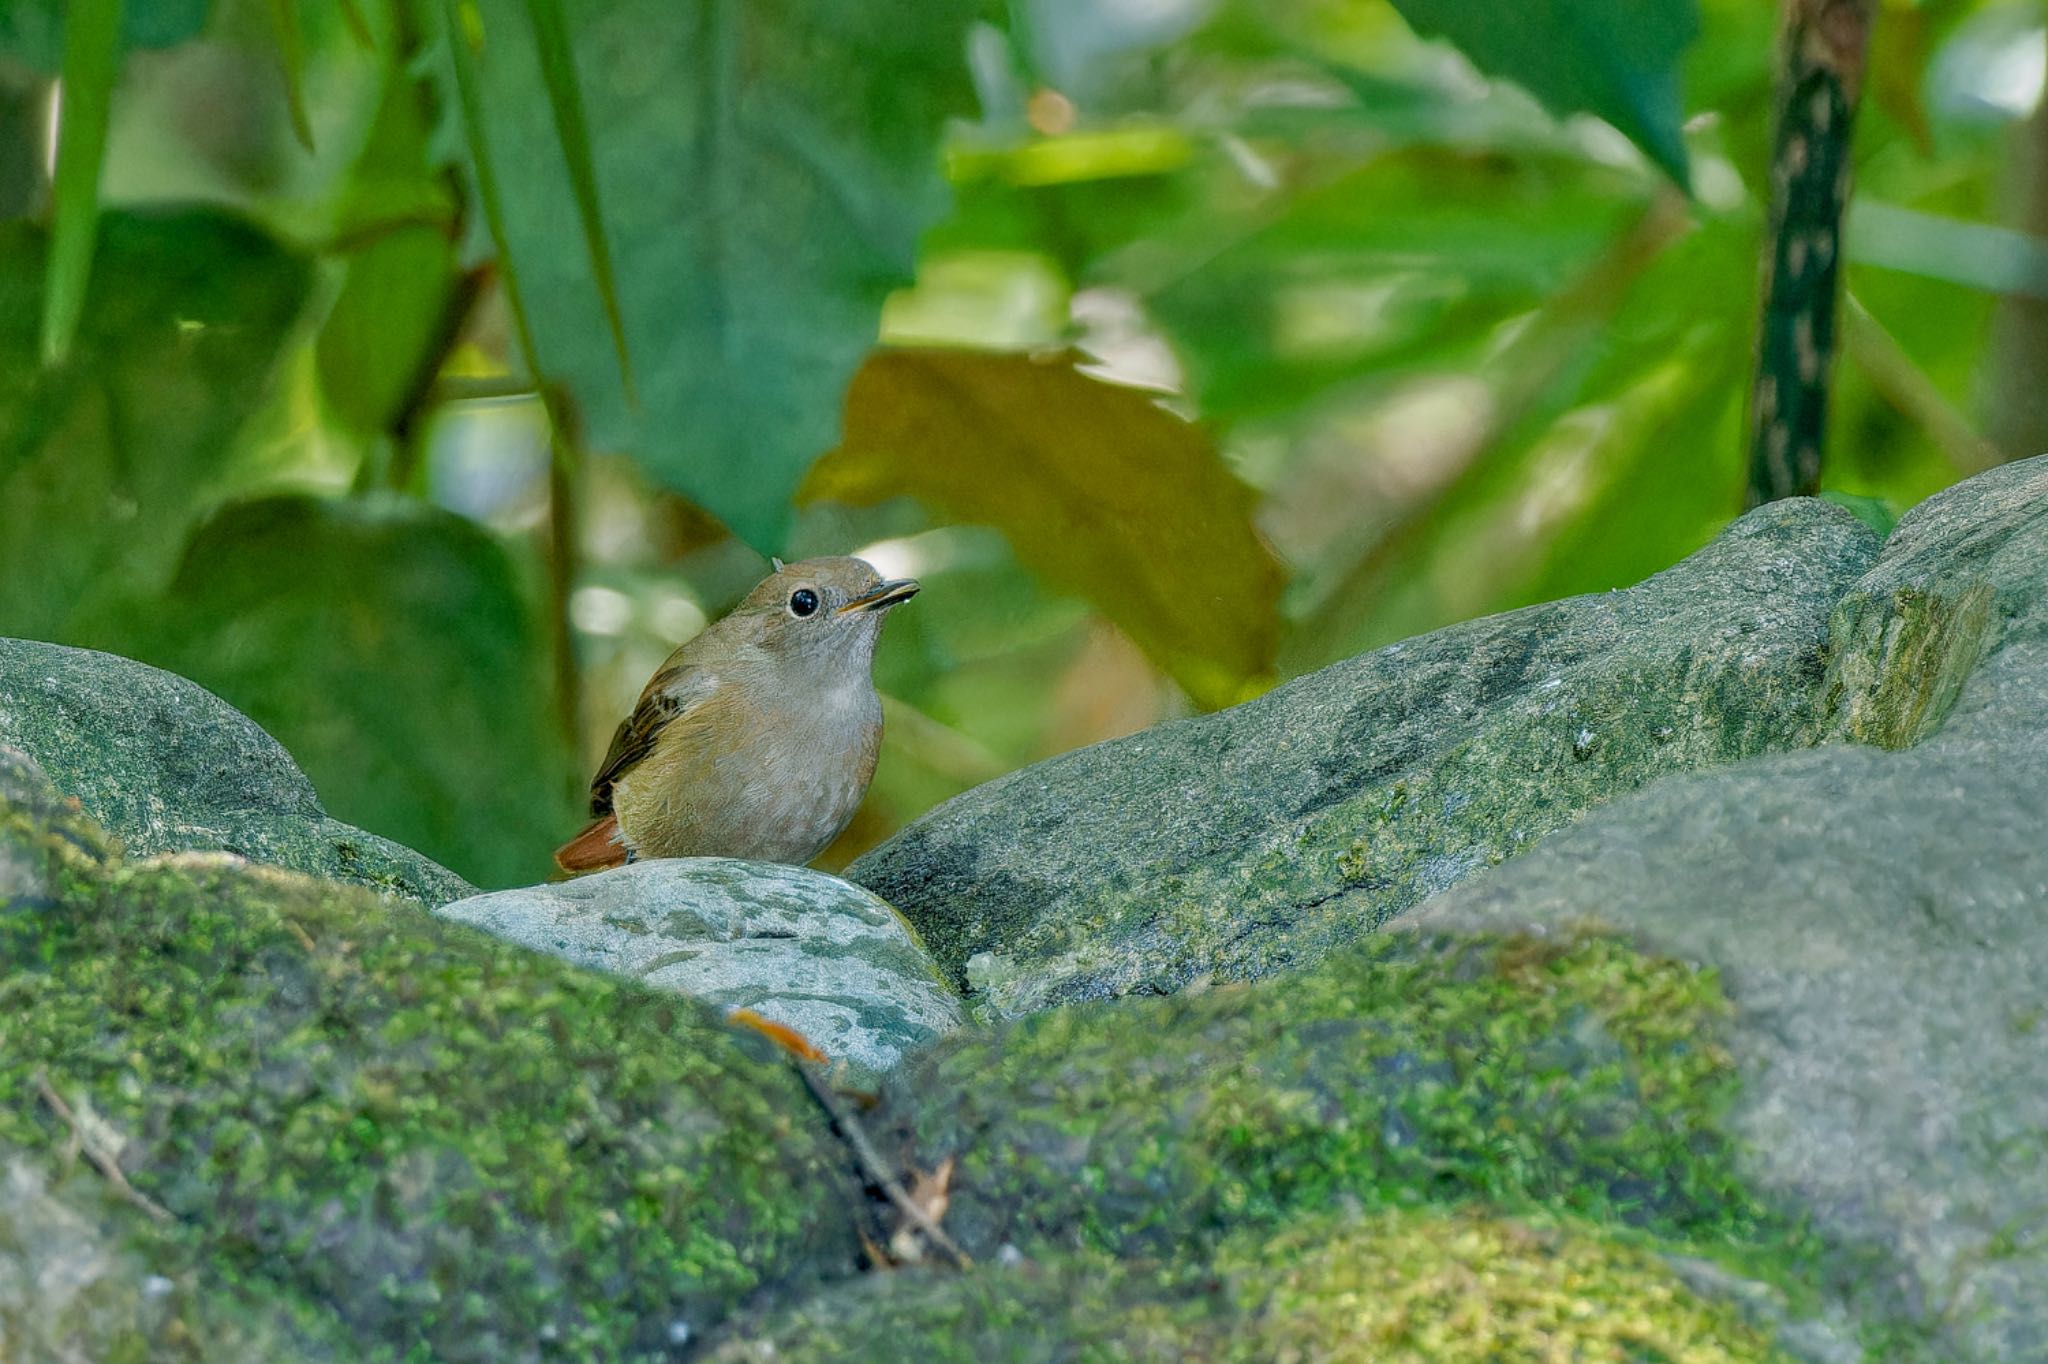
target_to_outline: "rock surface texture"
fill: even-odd
[[[960,1025],[959,1001],[901,919],[872,893],[825,873],[784,865],[704,858],[651,860],[562,883],[481,895],[442,907],[440,915],[537,950],[729,1009],[746,1008],[795,1029],[833,1059],[847,1061],[863,1081],[887,1071],[909,1050]]]
[[[1975,478],[1911,511],[1836,613],[1833,703],[1839,731],[1916,746],[1896,753],[1841,743],[1660,784],[1593,817],[1490,877],[1439,899],[1411,921],[1422,929],[1551,930],[1594,919],[1673,954],[1715,966],[1735,1008],[1728,1038],[1745,1081],[1732,1121],[1755,1184],[1806,1209],[1830,1237],[1880,1247],[1909,1271],[1869,1290],[1953,1327],[1944,1358],[1991,1360],[2048,1359],[2048,1049],[2041,1044],[2048,965],[2048,459],[2036,459]]]
[[[208,691],[177,675],[101,652],[22,640],[0,639],[0,743],[18,748],[39,763],[59,790],[75,798],[134,855],[201,850],[228,851],[259,862],[374,888],[431,906],[475,892],[462,878],[399,844],[330,818],[291,756],[255,723]]]
[[[1053,761],[968,794],[859,864],[867,883],[902,898],[938,940],[938,967],[882,901],[820,873],[720,861],[662,862],[423,910],[355,885],[218,855],[243,818],[324,827],[290,761],[196,689],[141,669],[146,705],[73,698],[131,666],[43,646],[0,645],[0,718],[67,764],[59,773],[0,743],[0,1359],[886,1360],[1665,1360],[1709,1364],[2007,1364],[2048,1353],[2048,458],[1984,474],[1916,508],[1882,547],[1836,509],[1801,501],[1754,512],[1702,554],[1638,588],[1463,625],[1332,668],[1241,708]],[[855,1103],[719,1012],[738,1005],[791,1025],[878,1079],[872,1104]],[[972,1261],[958,1269],[898,1208],[918,1205]],[[978,989],[985,1019],[964,1027],[940,969]]]
[[[1234,709],[1169,725],[1041,763],[956,797],[856,863],[848,874],[906,913],[946,969],[988,1013],[1007,1017],[1065,1001],[1174,991],[1203,976],[1248,980],[1307,964],[1428,896],[1511,856],[1591,809],[1666,773],[1706,768],[1813,742],[1825,722],[1819,699],[1830,610],[1876,555],[1876,538],[1845,511],[1815,500],[1760,508],[1683,564],[1625,591],[1549,604],[1438,631],[1323,670]]]
[[[55,808],[33,767],[17,757],[0,766],[0,850],[29,895],[0,898],[0,1326],[5,1359],[667,1359],[755,1294],[846,1277],[857,1269],[859,1188],[846,1155],[780,1051],[695,1003],[573,967],[358,888],[206,853],[127,861],[81,817]],[[107,1155],[134,1197],[67,1150]],[[207,1322],[242,1333],[208,1336]]]

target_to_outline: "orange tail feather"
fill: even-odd
[[[607,814],[591,822],[573,838],[555,851],[554,860],[564,872],[577,873],[625,865],[629,852],[623,842],[615,814]]]

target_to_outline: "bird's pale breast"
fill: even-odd
[[[879,701],[870,685],[810,693],[802,707],[761,706],[750,689],[723,686],[700,706],[669,724],[647,757],[618,783],[613,802],[628,844],[641,856],[726,856],[801,864],[816,856],[846,826],[864,794],[875,767],[881,724]]]

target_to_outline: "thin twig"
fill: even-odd
[[[814,1063],[798,1061],[796,1065],[808,1088],[853,1152],[865,1176],[872,1185],[879,1189],[905,1219],[948,1255],[959,1269],[972,1268],[973,1261],[928,1214],[910,1196],[882,1159],[852,1112],[834,1092],[821,1067]]]
[[[94,1143],[86,1133],[82,1121],[51,1085],[45,1071],[39,1069],[32,1078],[41,1098],[68,1127],[71,1132],[73,1153],[82,1152],[123,1197],[159,1222],[173,1222],[173,1216],[167,1209],[131,1185],[114,1156]]]
[[[1960,473],[1966,476],[1997,466],[2006,456],[1990,441],[1980,435],[1855,294],[1845,291],[1843,299],[1843,350],[1891,407],[1917,426]]]

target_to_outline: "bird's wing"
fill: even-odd
[[[677,719],[698,707],[717,690],[716,678],[705,669],[673,657],[650,680],[631,714],[618,726],[604,760],[591,784],[591,814],[603,817],[612,811],[612,789],[618,778],[652,751],[660,735]]]

